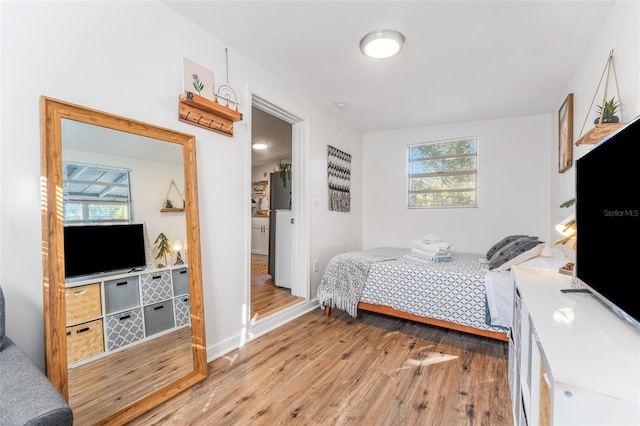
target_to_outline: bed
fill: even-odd
[[[379,247],[366,250],[343,253],[332,258],[324,272],[317,294],[317,300],[327,316],[333,307],[346,311],[353,317],[357,317],[358,311],[370,311],[384,314],[491,338],[506,341],[512,303],[513,281],[509,268],[491,271],[484,254],[457,252],[451,252],[450,261],[442,262],[431,262],[417,261],[410,255],[411,249],[392,247]],[[531,253],[528,259],[541,254],[542,245],[535,254]],[[563,260],[554,260],[552,268],[562,264]]]

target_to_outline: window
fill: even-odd
[[[477,176],[477,138],[472,138],[433,142],[408,146],[408,204],[409,208],[432,207],[443,207],[476,206]]]
[[[65,225],[75,225],[121,223],[127,223],[133,220],[131,207],[130,184],[130,170],[68,162],[63,162],[63,181],[64,221]]]

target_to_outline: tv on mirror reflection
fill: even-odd
[[[65,278],[69,278],[119,272],[128,272],[133,270],[144,269],[146,265],[144,230],[143,224],[120,224],[110,225],[64,226],[64,254]]]
[[[576,276],[587,289],[617,314],[640,329],[640,303],[637,296],[639,283],[637,265],[639,261],[637,244],[640,240],[640,115],[610,135],[576,161],[576,202],[575,206],[577,234],[576,241]]]

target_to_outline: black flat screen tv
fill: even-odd
[[[120,224],[110,225],[64,226],[64,254],[65,278],[71,278],[83,276],[130,271],[144,268],[146,264],[144,231],[143,224]]]
[[[580,283],[616,313],[640,329],[640,300],[637,295],[640,281],[636,267],[640,261],[638,248],[636,244],[640,243],[640,115],[617,130],[576,161],[576,203],[575,207],[577,232],[576,243],[576,276]]]

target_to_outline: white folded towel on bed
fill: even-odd
[[[419,249],[428,252],[437,253],[441,253],[446,252],[451,250],[452,248],[451,244],[445,242],[425,243],[418,239],[413,241],[413,248]]]
[[[427,244],[435,243],[443,241],[441,237],[435,234],[430,233],[420,238],[421,242]]]
[[[413,248],[405,257],[412,260],[421,262],[434,263],[450,262],[452,259],[451,252],[436,253],[428,252],[422,250]]]
[[[449,251],[435,252],[427,251],[415,248],[411,248],[411,253],[419,256],[425,258],[429,258],[446,257],[451,256],[451,252]]]

